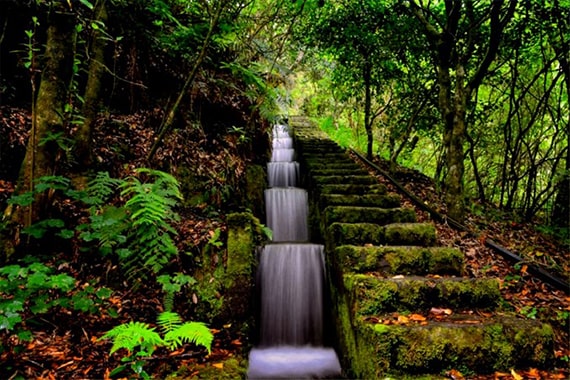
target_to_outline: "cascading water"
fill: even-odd
[[[294,160],[293,142],[286,125],[275,125],[273,133],[272,162],[268,163],[268,182],[270,188],[265,190],[267,226],[273,230],[273,243],[265,246],[261,252],[258,271],[258,286],[260,290],[260,336],[258,346],[252,349],[249,356],[248,379],[284,378],[326,378],[339,377],[342,371],[335,352],[332,348],[324,347],[324,293],[325,275],[323,246],[309,243],[308,212],[308,196],[306,190],[296,187],[299,183],[299,165]]]

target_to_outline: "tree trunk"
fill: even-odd
[[[32,127],[18,183],[18,193],[24,193],[32,190],[36,179],[48,175],[54,175],[56,159],[60,151],[58,144],[51,138],[54,134],[64,132],[64,105],[68,98],[67,94],[72,74],[75,34],[75,16],[60,7],[54,5],[49,15],[48,20],[47,40],[41,79],[35,107],[33,111]],[[12,221],[24,226],[28,226],[42,216],[46,205],[46,196],[38,196],[35,203],[26,210],[20,209],[15,211],[12,215]]]
[[[89,65],[87,82],[84,95],[83,114],[84,118],[83,123],[79,125],[75,137],[75,157],[77,161],[77,170],[84,171],[89,168],[92,162],[92,130],[99,110],[100,102],[100,96],[101,80],[105,71],[104,66],[104,56],[106,41],[101,30],[97,29],[93,31],[91,52]],[[100,0],[97,4],[95,14],[96,19],[105,24],[107,20],[106,0]]]
[[[373,154],[373,139],[372,126],[371,103],[371,69],[370,64],[366,63],[363,75],[364,79],[365,91],[365,99],[364,120],[365,128],[367,136],[367,158],[371,161]]]
[[[552,224],[556,226],[568,228],[570,227],[570,145],[567,145],[566,150],[566,160],[564,176],[557,185],[557,191],[552,212]],[[564,77],[568,99],[570,99],[570,61],[562,54],[560,54],[559,62],[564,74]],[[567,139],[570,138],[570,119],[567,115],[566,132]]]

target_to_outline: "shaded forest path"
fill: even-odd
[[[385,186],[358,165],[346,152],[304,118],[294,118],[289,122],[293,129],[305,186],[310,192],[310,223],[312,240],[322,240],[325,247],[331,292],[332,313],[343,367],[349,377],[374,378],[387,373],[417,374],[421,373],[438,374],[453,371],[469,374],[488,373],[513,369],[548,368],[553,362],[554,333],[551,326],[536,319],[525,318],[508,311],[500,291],[501,279],[494,277],[476,277],[465,275],[465,253],[458,249],[439,246],[433,222],[418,222],[414,209],[401,206],[400,196],[388,192]]]

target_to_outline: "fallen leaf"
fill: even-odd
[[[413,321],[422,322],[420,321],[425,321],[426,319],[427,318],[422,315],[418,314],[411,314],[409,318],[409,320]]]
[[[399,314],[397,319],[398,323],[403,324],[409,323],[409,318],[405,316],[401,315],[400,316]]]
[[[219,369],[223,369],[224,367],[224,363],[213,363],[212,366]]]
[[[439,308],[432,307],[430,310],[430,313],[436,315],[450,315],[454,312],[451,309]]]
[[[514,369],[511,369],[511,375],[513,376],[514,380],[523,380],[523,377],[514,371]]]
[[[464,376],[462,374],[462,373],[455,369],[449,370],[446,374],[448,377],[454,380],[459,380],[464,379]]]

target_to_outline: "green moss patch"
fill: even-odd
[[[425,326],[401,326],[395,325],[383,326],[362,323],[361,328],[370,331],[362,335],[367,336],[369,345],[383,345],[385,357],[390,359],[389,370],[409,373],[440,373],[450,369],[459,369],[463,372],[491,373],[495,371],[505,371],[518,365],[542,367],[548,364],[547,359],[552,348],[553,336],[551,327],[537,321],[521,321],[505,318],[475,325],[463,324],[431,323]],[[517,336],[526,336],[525,346],[534,345],[536,351],[530,352],[524,350],[522,345],[517,341]],[[390,342],[389,348],[384,342]]]
[[[385,186],[381,184],[358,185],[352,184],[347,184],[339,183],[337,184],[332,183],[328,184],[319,184],[317,191],[321,194],[341,194],[364,195],[372,195],[370,194],[379,195],[386,194],[387,190]]]
[[[376,194],[366,194],[362,195],[354,194],[324,194],[320,196],[320,207],[324,209],[328,206],[350,205],[355,206],[380,207],[383,208],[392,208],[399,207],[401,200],[399,195],[391,193],[391,194],[382,195]]]
[[[350,291],[350,301],[356,314],[360,316],[375,316],[393,311],[428,312],[432,307],[449,308],[455,311],[477,309],[495,310],[499,305],[501,300],[498,280],[493,278],[483,279],[461,278],[427,278],[423,277],[383,278],[359,274],[344,274],[345,287]]]
[[[384,241],[384,227],[376,224],[368,223],[332,223],[327,229],[327,245],[332,247],[343,245],[363,245],[367,244],[378,245]]]
[[[312,179],[316,185],[323,184],[360,184],[369,185],[377,183],[377,181],[375,178],[368,175],[356,175],[340,176],[334,175],[332,176],[313,176]]]
[[[336,222],[349,223],[374,223],[380,225],[384,225],[392,223],[408,223],[415,222],[416,218],[416,214],[414,210],[410,208],[392,208],[388,209],[375,207],[349,206],[328,206],[324,212],[324,221],[326,225]]]
[[[387,275],[401,274],[406,275],[414,274],[419,275],[423,274],[458,275],[463,274],[464,262],[464,255],[460,250],[446,247],[412,247],[406,246],[402,247],[394,246],[381,247],[377,246],[366,247],[356,246],[340,246],[335,249],[334,254],[342,267],[349,271],[360,272],[377,272]]]
[[[422,246],[431,246],[435,244],[436,240],[436,231],[434,226],[429,223],[398,223],[385,226],[385,244],[390,245]]]

